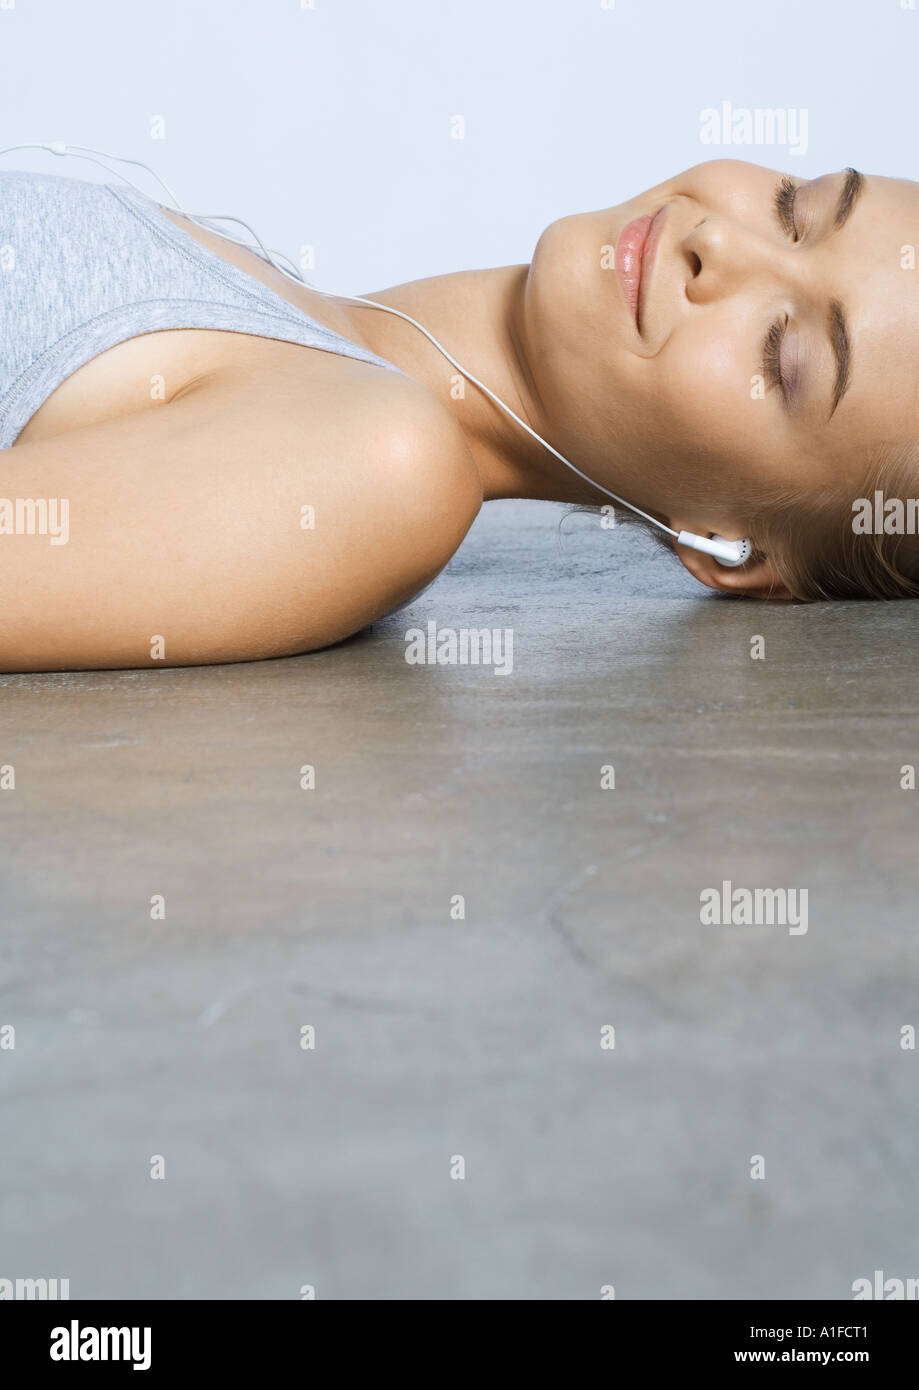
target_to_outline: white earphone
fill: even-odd
[[[22,144],[0,150],[0,156],[25,149],[40,149],[56,155],[83,158],[95,163],[139,192],[145,192],[125,176],[102,162],[103,158],[134,165],[147,171],[167,193],[175,211],[204,227],[208,221],[231,221],[243,226],[255,240],[255,246],[227,235],[228,240],[258,252],[277,270],[293,281],[327,297],[339,298],[361,303],[399,317],[416,327],[466,379],[481,390],[501,409],[559,461],[593,487],[674,538],[677,544],[712,556],[724,567],[742,566],[750,558],[752,547],[750,540],[731,541],[719,536],[706,537],[685,531],[674,531],[656,518],[591,479],[537,433],[494,393],[454,358],[430,332],[408,314],[364,297],[319,290],[307,283],[290,260],[281,252],[269,250],[250,226],[241,219],[229,215],[191,214],[181,208],[175,195],[163,179],[145,163],[86,147],[57,142]],[[286,260],[293,269],[288,269],[276,256]]]

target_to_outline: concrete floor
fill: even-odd
[[[595,519],[538,504],[491,504],[448,571],[413,608],[326,654],[202,670],[0,676],[0,764],[15,765],[16,790],[0,792],[2,895],[0,1025],[15,1025],[15,1050],[1,1050],[0,1277],[68,1277],[75,1297],[297,1298],[308,1283],[320,1298],[597,1298],[608,1283],[620,1298],[849,1297],[856,1277],[919,1275],[916,1175],[919,1058],[900,1046],[900,1027],[917,1024],[917,792],[900,790],[900,765],[919,762],[919,652],[914,604],[770,607],[709,597],[637,531],[601,532]],[[467,666],[408,666],[404,631],[433,617],[440,625],[514,628],[513,675]],[[700,924],[700,891],[727,878],[736,886],[808,888],[809,931]],[[317,789],[299,789],[300,766],[316,765]],[[615,790],[600,789],[602,765],[615,765]],[[155,894],[166,896],[166,920],[150,920]],[[752,1155],[765,1157],[765,1181],[750,1179]],[[150,1179],[151,1156],[165,1157],[165,1180]],[[454,894],[466,897],[465,921],[450,918]],[[750,660],[753,636],[765,637],[766,660]],[[616,1050],[600,1049],[605,1024],[615,1026]],[[465,1180],[450,1178],[451,1156],[465,1158]],[[306,1024],[316,1028],[315,1051],[299,1047]]]

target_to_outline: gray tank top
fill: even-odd
[[[253,277],[206,248],[164,216],[155,200],[126,186],[24,172],[0,172],[0,448],[9,448],[39,407],[68,376],[97,355],[123,341],[153,331],[184,328],[218,329],[287,341],[364,361],[403,374],[392,364],[326,328]]]
[[[404,375],[398,367],[320,324],[256,279],[209,250],[165,217],[156,201],[127,186],[24,172],[0,172],[0,449],[10,448],[42,403],[71,374],[100,353],[129,338],[155,331],[184,328],[218,329],[281,340],[357,359]],[[431,587],[432,581],[407,601],[383,616],[401,611]]]

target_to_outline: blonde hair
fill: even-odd
[[[793,597],[802,601],[850,599],[892,600],[919,597],[919,535],[857,532],[854,527],[855,501],[849,486],[809,497],[785,495],[753,510],[750,522],[750,537],[759,556],[766,556]],[[919,486],[919,446],[914,444],[874,454],[862,496],[873,501],[876,491],[886,499],[915,500]]]
[[[768,558],[779,579],[794,599],[805,602],[848,599],[893,600],[919,597],[919,534],[858,533],[853,526],[855,497],[850,486],[807,496],[792,491],[747,499],[748,533],[757,559]],[[870,500],[879,491],[885,500],[896,499],[916,505],[919,494],[919,444],[875,451],[868,468],[862,496]],[[673,540],[633,513],[616,511],[616,520],[641,526],[668,551],[673,551]],[[601,505],[575,505],[569,511],[601,512]],[[667,518],[654,512],[665,525]]]

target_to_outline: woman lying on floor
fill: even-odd
[[[297,284],[262,256],[125,186],[28,173],[0,174],[0,445],[4,452],[0,513],[0,668],[8,671],[226,662],[305,652],[339,641],[419,593],[455,553],[484,500],[517,496],[601,506],[614,494],[668,529],[680,560],[704,585],[759,598],[907,597],[919,592],[917,538],[884,530],[884,498],[903,503],[918,489],[919,277],[908,254],[919,240],[919,185],[845,170],[806,181],[733,160],[695,167],[624,205],[555,221],[539,239],[531,264],[450,274],[405,284],[370,297],[416,321]],[[733,566],[691,544],[712,536],[749,543]],[[478,382],[472,385],[418,327],[420,323]]]

